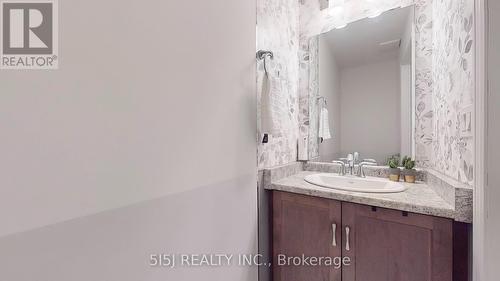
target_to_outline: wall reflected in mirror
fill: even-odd
[[[349,24],[341,29],[336,29],[320,35],[318,39],[318,73],[319,93],[311,93],[310,108],[310,114],[317,114],[309,121],[318,123],[310,126],[309,137],[310,141],[318,141],[318,151],[310,157],[312,161],[330,162],[354,152],[359,152],[361,159],[366,158],[374,159],[381,165],[385,165],[386,159],[395,154],[413,156],[414,105],[414,6],[390,10],[375,18],[367,18]]]

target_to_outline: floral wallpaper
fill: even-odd
[[[432,101],[433,89],[432,65],[433,45],[433,27],[432,0],[416,0],[415,3],[415,107],[415,151],[415,158],[418,166],[427,168],[431,167],[430,157],[432,154],[432,142],[433,138],[432,123],[434,114]]]
[[[433,168],[442,173],[469,184],[473,184],[474,166],[472,124],[474,96],[474,50],[473,17],[474,5],[473,1],[463,0],[433,0],[434,29],[433,81],[434,79],[432,101],[435,106],[434,110],[433,129],[434,135],[432,159]]]
[[[319,89],[315,86],[318,81],[309,82],[316,77],[314,71],[318,69],[319,64],[315,64],[315,60],[318,56],[318,52],[314,51],[317,44],[317,39],[314,37],[300,37],[299,54],[299,84],[298,88],[299,102],[299,114],[298,118],[299,122],[299,132],[301,137],[305,136],[309,136],[309,132],[315,128],[315,127],[310,128],[310,124],[318,123],[313,117],[310,122],[310,116],[318,116],[313,113],[315,112],[310,112],[310,99],[318,94]],[[318,144],[313,139],[309,138],[309,146],[308,148],[309,160],[314,156],[313,152],[318,150]]]
[[[298,59],[299,41],[299,5],[297,0],[257,0],[257,50],[269,50],[274,52],[274,60],[267,60],[267,68],[272,75],[279,78],[282,90],[281,96],[284,105],[279,119],[281,130],[279,134],[270,136],[268,143],[262,143],[262,135],[260,131],[260,122],[258,122],[258,165],[260,169],[293,162],[297,160],[297,139],[299,135],[298,114],[299,108],[298,85],[299,77],[298,73],[299,63]],[[262,78],[264,74],[263,61],[258,61],[257,66],[257,84],[258,120],[260,120],[260,100],[262,85]]]
[[[309,159],[319,156],[319,145],[317,133],[319,129],[319,108],[320,102],[317,98],[319,95],[319,37],[315,36],[309,40],[310,65],[309,68],[309,90],[308,107],[309,115],[317,118],[310,118],[309,129]],[[313,136],[310,132],[316,132]]]

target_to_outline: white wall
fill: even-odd
[[[218,0],[214,1],[90,1],[60,2],[60,69],[55,71],[1,71],[0,78],[0,274],[0,280],[173,280],[237,280],[256,280],[256,270],[247,268],[188,270],[184,271],[154,270],[147,266],[147,254],[151,252],[187,251],[196,252],[223,251],[256,252],[256,209],[255,2]],[[26,264],[26,255],[37,261]]]
[[[341,131],[340,126],[341,115],[340,110],[340,72],[336,62],[332,46],[329,45],[324,37],[320,35],[319,44],[319,94],[327,99],[327,108],[329,112],[329,121],[332,138],[325,141],[319,145],[320,161],[330,161],[340,157],[340,135]]]
[[[498,203],[500,200],[500,167],[497,160],[500,159],[500,151],[499,147],[500,139],[500,126],[498,126],[498,120],[500,120],[500,82],[498,78],[500,74],[500,54],[498,50],[500,47],[500,34],[498,28],[500,25],[500,2],[493,0],[488,1],[489,13],[489,40],[488,63],[489,91],[487,99],[487,152],[487,159],[486,163],[488,178],[484,196],[486,208],[484,245],[485,253],[478,253],[478,255],[483,255],[484,267],[486,270],[485,274],[486,279],[477,281],[492,281],[497,280],[500,274],[500,270],[498,266],[500,261],[500,245],[499,241],[500,225],[500,206]]]
[[[411,156],[412,150],[412,125],[411,121],[413,117],[411,113],[412,101],[412,93],[411,64],[406,64],[404,65],[400,65],[400,124],[401,128],[400,133],[401,146],[400,153],[402,155],[407,155]]]
[[[341,69],[341,97],[340,101],[341,115],[341,130],[339,134],[341,139],[341,155],[356,151],[360,153],[362,158],[373,158],[383,165],[387,157],[400,151],[400,80],[399,73],[400,69],[398,59],[390,61]]]

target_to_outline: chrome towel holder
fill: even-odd
[[[274,55],[272,51],[259,50],[256,56],[258,60],[263,60],[264,64],[264,69],[266,74],[268,74],[266,63],[266,58],[268,57],[272,60],[274,59]]]
[[[317,96],[316,99],[318,103],[320,100],[323,100],[323,103],[325,107],[327,105],[327,101],[325,97],[323,96]]]

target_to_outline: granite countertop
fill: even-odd
[[[418,182],[414,184],[404,183],[409,189],[399,193],[363,193],[346,191],[322,187],[308,183],[304,180],[304,176],[319,173],[315,171],[300,171],[290,176],[272,181],[265,189],[275,190],[320,197],[361,204],[405,211],[453,219],[461,218],[462,214],[455,210],[454,206],[445,201],[435,190],[423,182]]]

